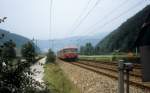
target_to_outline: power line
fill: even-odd
[[[52,34],[51,36],[52,32],[52,10],[53,0],[50,0],[50,30],[49,35],[50,33],[50,37],[49,40],[50,38],[49,43],[49,49],[51,45]]]
[[[102,29],[105,26],[111,23],[111,22],[119,18],[123,15],[129,12],[133,9],[137,7],[143,3],[143,0],[141,0],[140,2],[137,3],[135,5],[120,14],[121,14],[113,18],[110,21],[108,21],[100,26],[98,28]],[[87,34],[88,34],[93,31],[93,30],[92,31],[90,31]],[[79,39],[77,41],[79,40]],[[94,30],[95,30],[95,29]]]
[[[107,25],[111,23],[113,23],[111,22],[116,20],[125,14],[129,12],[133,9],[137,7],[143,3],[143,0],[141,0],[133,6],[128,9],[127,10],[123,12],[119,15],[115,17],[101,25],[97,28],[96,29],[98,29],[98,28],[101,29]],[[93,31],[95,30],[95,29],[86,33],[88,34]]]
[[[82,18],[76,26],[77,27],[73,28],[74,29],[70,32],[73,33],[76,29],[77,31],[77,29],[82,23],[89,15],[95,8],[100,2],[102,0],[97,0],[93,7],[88,11],[86,15]]]
[[[89,0],[87,4],[84,8],[80,15],[79,15],[73,24],[72,27],[77,23],[79,19],[83,16],[85,10],[86,11],[87,10],[89,5],[92,0]]]
[[[87,5],[86,5],[81,13],[77,18],[71,27],[72,29],[74,25],[77,25],[75,24],[79,21],[77,20],[81,20],[80,19],[84,14],[86,10],[87,10],[89,5],[92,0],[88,0]],[[72,42],[72,41],[73,40],[69,41]],[[69,32],[69,34],[70,34],[70,33]]]
[[[125,14],[131,11],[131,10],[137,8],[135,7],[139,7],[139,4],[140,6],[143,2],[143,0],[141,0],[141,1],[134,5],[134,6],[123,12],[119,15],[113,18],[109,21],[98,27],[97,29],[100,28],[100,29],[109,24],[113,21],[117,20],[119,18]]]
[[[107,14],[105,15],[104,16],[104,17],[99,20],[94,24],[89,27],[88,27],[87,31],[88,30],[101,22],[105,19],[106,19],[110,16],[108,15],[111,15],[116,12],[117,12],[118,8],[119,10],[121,6],[122,8],[125,4],[126,6],[126,3],[129,1],[127,0],[124,1],[111,11]]]
[[[76,26],[71,32],[73,32],[78,29],[78,28],[89,15],[95,8],[99,3],[101,0],[97,0],[93,7],[88,11],[86,15],[82,18]]]

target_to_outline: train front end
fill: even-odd
[[[58,56],[59,58],[64,60],[67,61],[76,61],[78,58],[78,53],[77,48],[65,48],[61,50],[60,50],[58,54]]]

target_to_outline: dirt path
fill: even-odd
[[[44,74],[44,70],[43,66],[45,66],[42,64],[45,64],[45,59],[47,58],[42,58],[42,59],[37,62],[37,63],[32,66],[31,67],[31,71],[35,72],[34,73],[34,75],[32,76],[36,81],[43,82],[43,79],[42,81]]]

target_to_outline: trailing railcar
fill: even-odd
[[[78,52],[77,48],[71,47],[67,48],[64,48],[57,52],[57,54],[58,58],[63,60],[70,61],[76,61],[78,59],[78,55],[77,50]]]

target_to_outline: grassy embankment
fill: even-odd
[[[44,71],[45,76],[44,77],[44,81],[48,82],[49,83],[48,87],[52,92],[53,93],[79,93],[78,89],[76,89],[66,76],[65,76],[63,72],[57,64],[49,63],[44,66],[45,73]]]
[[[128,61],[135,62],[139,60],[139,56],[132,55],[134,56],[128,55],[103,55],[89,56],[81,55],[79,58],[79,60],[84,60],[95,61],[99,61],[110,62],[114,61],[123,60],[121,59]]]

